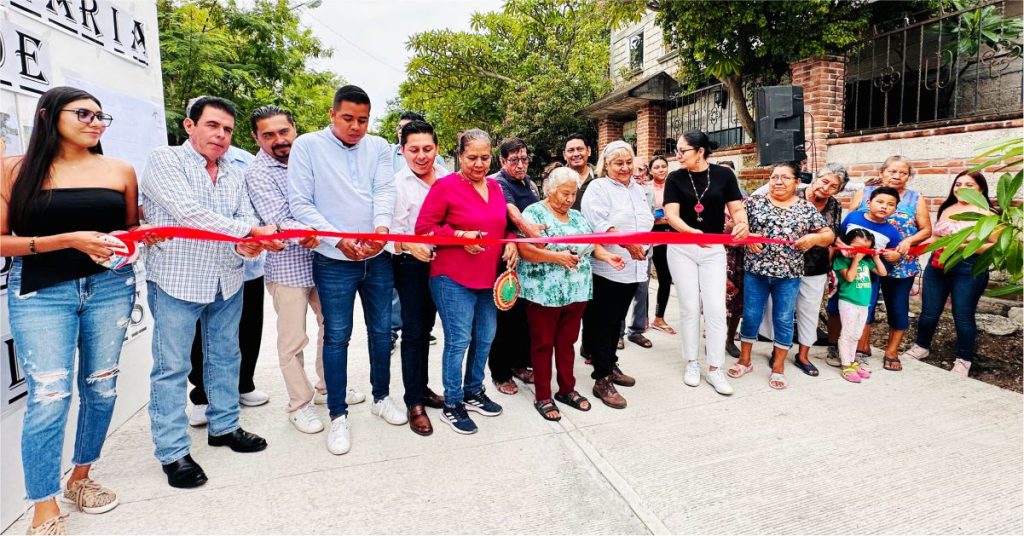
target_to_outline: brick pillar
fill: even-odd
[[[607,144],[613,141],[622,139],[623,135],[623,122],[607,118],[598,120],[597,126],[598,134],[598,146],[596,152],[598,154],[602,151]]]
[[[827,139],[830,134],[843,131],[843,118],[845,66],[845,57],[826,55],[807,58],[790,64],[793,85],[804,87],[804,112],[813,118],[813,125],[805,114],[805,143],[808,150],[808,171],[815,172],[826,165]]]
[[[663,104],[648,101],[637,113],[636,136],[637,157],[646,160],[657,154],[665,153],[666,123],[666,110]]]

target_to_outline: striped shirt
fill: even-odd
[[[206,169],[206,160],[187,141],[180,146],[158,148],[150,154],[140,186],[141,201],[147,223],[157,226],[176,226],[196,228],[241,237],[247,236],[257,222],[246,188],[242,170],[222,158],[218,161],[217,180],[213,181]],[[173,239],[146,249],[145,266],[147,279],[176,299],[198,303],[213,303],[219,290],[225,299],[237,292],[243,284],[243,258],[235,250],[234,244],[229,243],[187,239]]]
[[[283,229],[308,229],[293,217],[289,208],[288,195],[288,165],[280,162],[261,150],[245,172],[245,178],[251,200],[257,215],[264,225],[276,225]],[[312,268],[313,251],[295,243],[289,245],[281,252],[268,252],[264,268],[266,281],[290,287],[313,287]]]

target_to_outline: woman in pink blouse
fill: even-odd
[[[444,331],[443,378],[445,401],[442,417],[457,433],[473,434],[478,430],[466,410],[488,416],[500,415],[502,408],[486,396],[483,385],[485,365],[495,331],[496,311],[492,295],[492,287],[496,278],[500,259],[504,259],[513,270],[518,259],[517,249],[514,244],[496,245],[438,246],[430,273],[431,292],[439,313]],[[473,128],[460,136],[456,151],[461,170],[437,180],[426,196],[415,226],[416,234],[473,238],[498,238],[506,236],[507,212],[504,194],[496,181],[486,176],[490,169],[492,145],[488,133]],[[464,382],[462,371],[467,348],[469,353]]]

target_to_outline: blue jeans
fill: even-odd
[[[392,334],[396,334],[403,329],[403,320],[401,314],[401,306],[400,297],[396,288],[393,292],[392,300],[391,327]]]
[[[442,367],[445,405],[457,405],[463,402],[465,393],[476,394],[482,392],[486,363],[496,328],[496,308],[493,301],[492,289],[468,289],[445,275],[430,278],[431,293],[438,310],[444,334],[444,345]],[[462,373],[463,361],[469,349],[464,378]]]
[[[331,419],[348,413],[346,404],[348,348],[353,328],[354,303],[357,291],[361,300],[368,337],[372,392],[375,402],[389,396],[392,298],[394,290],[392,261],[389,253],[383,252],[377,256],[363,261],[350,261],[338,260],[316,253],[313,260],[313,277],[320,297],[324,326],[323,361],[325,381],[328,393],[328,407]]]
[[[988,283],[989,277],[988,272],[974,277],[972,273],[976,257],[972,256],[959,263],[947,272],[929,265],[925,269],[923,276],[922,303],[915,343],[919,346],[929,349],[942,312],[949,297],[952,296],[952,313],[957,336],[956,357],[970,362],[975,355],[977,334],[977,326],[975,316],[978,302]]]
[[[792,347],[795,309],[800,287],[800,278],[776,278],[745,272],[744,277],[744,295],[743,314],[740,330],[741,342],[755,343],[768,298],[772,300],[772,321],[775,347],[787,350]]]
[[[889,277],[879,277],[879,290],[885,304],[886,310],[887,322],[891,330],[906,331],[909,327],[909,312],[910,294],[916,277],[899,278]],[[875,324],[872,313],[868,318],[868,324]]]
[[[191,370],[191,352],[197,321],[201,324],[204,364],[204,386],[209,404],[206,413],[209,434],[216,436],[230,433],[239,428],[239,406],[238,387],[241,359],[238,337],[243,295],[241,289],[226,299],[219,291],[212,303],[199,303],[178,299],[167,293],[154,282],[148,282],[148,304],[155,319],[152,346],[153,366],[150,377],[151,397],[149,411],[156,458],[162,464],[171,463],[189,454],[191,442],[188,433],[188,420],[184,410],[188,387],[187,377]]]
[[[8,314],[18,362],[25,375],[27,398],[21,441],[26,497],[29,501],[41,501],[61,493],[61,457],[67,418],[70,407],[76,349],[79,355],[77,381],[80,401],[73,458],[74,465],[90,465],[98,459],[108,430],[115,402],[119,357],[135,298],[135,274],[131,266],[64,282],[21,296],[22,262],[16,258],[9,276]]]

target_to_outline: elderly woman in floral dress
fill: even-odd
[[[576,391],[573,371],[574,345],[578,337],[584,310],[593,293],[591,256],[620,270],[626,266],[622,257],[611,253],[601,245],[569,244],[518,244],[521,260],[517,270],[522,289],[520,298],[526,300],[526,311],[531,337],[531,359],[534,372],[536,409],[547,420],[558,421],[561,416],[554,400],[582,411],[589,411],[591,403]],[[593,229],[581,212],[571,209],[576,197],[578,175],[569,168],[558,168],[545,179],[543,186],[545,199],[526,208],[522,215],[527,221],[545,226],[544,236],[561,236],[592,233]],[[551,393],[552,351],[554,351],[558,389],[553,398]]]

